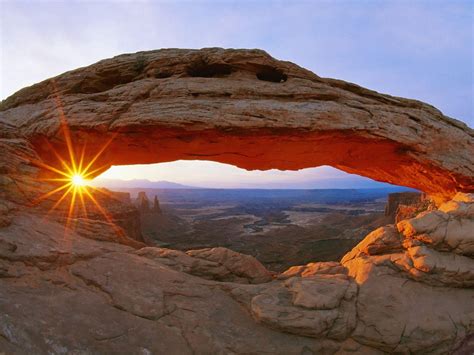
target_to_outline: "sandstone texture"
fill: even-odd
[[[421,193],[415,192],[401,192],[397,193],[389,193],[388,198],[387,204],[385,208],[385,216],[395,216],[400,205],[406,205],[411,206],[421,202],[423,197]]]
[[[209,249],[191,250],[186,253],[176,250],[161,248],[149,247],[138,250],[136,254],[142,256],[161,262],[174,269],[180,271],[208,279],[223,281],[242,283],[250,283],[254,284],[268,282],[272,280],[272,276],[268,270],[258,261],[254,257],[246,255],[221,247]]]
[[[350,83],[322,78],[291,63],[278,61],[260,50],[179,50],[171,49],[118,56],[26,88],[1,103],[0,116],[0,353],[11,354],[374,354],[471,354],[474,347],[474,257],[473,130],[426,104],[417,101],[382,95]],[[254,258],[223,248],[208,248],[184,252],[146,246],[136,228],[139,212],[126,195],[97,190],[91,191],[108,210],[107,219],[89,204],[87,216],[79,216],[66,196],[65,207],[54,208],[56,195],[38,201],[38,197],[56,188],[43,166],[59,164],[53,150],[68,156],[60,121],[66,119],[75,145],[87,148],[86,161],[113,137],[97,161],[97,173],[113,164],[148,163],[181,159],[206,159],[225,162],[251,169],[295,169],[325,164],[380,180],[418,188],[435,198],[439,206],[373,231],[339,262],[317,262],[293,267],[278,275],[272,274]]]
[[[352,336],[357,342],[389,352],[414,353],[450,353],[464,342],[474,331],[474,263],[472,247],[474,241],[473,214],[474,194],[457,194],[452,201],[442,205],[441,210],[423,212],[413,219],[401,221],[397,225],[380,228],[367,236],[364,240],[342,259],[342,264],[359,285],[358,304],[359,323]],[[420,300],[417,306],[412,308],[413,300]]]
[[[87,144],[87,153],[92,155],[110,138],[114,138],[97,162],[104,170],[113,164],[153,163],[181,159],[206,159],[232,164],[249,169],[295,169],[327,165],[382,181],[413,187],[446,200],[458,192],[474,192],[474,132],[463,123],[445,116],[435,108],[422,102],[381,94],[344,81],[322,78],[292,63],[276,60],[263,51],[210,48],[199,50],[169,49],[122,55],[101,61],[91,66],[71,71],[19,91],[0,104],[0,123],[28,140],[41,159],[49,164],[58,162],[49,146],[63,152],[66,144],[59,124],[64,117],[71,129],[72,139],[78,147]]]
[[[122,352],[129,353],[263,353],[294,354],[405,353],[424,354],[467,353],[474,330],[474,260],[469,248],[474,236],[455,229],[449,230],[458,237],[456,247],[434,237],[445,220],[456,219],[463,225],[473,218],[474,196],[458,194],[454,199],[441,207],[448,210],[423,213],[413,219],[384,227],[373,232],[339,262],[313,263],[291,269],[280,275],[272,275],[253,258],[222,248],[207,249],[184,252],[152,247],[130,246],[108,241],[87,238],[73,230],[65,234],[63,224],[44,219],[36,214],[18,214],[13,217],[10,225],[0,230],[0,347],[6,353]],[[445,218],[425,220],[430,213],[446,214]]]

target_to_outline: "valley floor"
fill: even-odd
[[[199,193],[177,190],[166,191],[148,190],[149,199],[157,195],[161,203],[161,213],[141,212],[142,233],[148,244],[182,250],[196,249],[210,247],[225,247],[246,254],[254,256],[268,268],[274,271],[282,271],[293,265],[305,264],[312,261],[336,261],[349,251],[369,232],[392,221],[383,214],[386,201],[382,191],[377,195],[360,193],[344,202],[346,191],[334,192],[329,196],[324,196],[320,193],[304,194],[293,196],[286,196],[285,191],[276,190],[259,197],[244,190],[238,190],[231,196],[213,190],[201,191]]]

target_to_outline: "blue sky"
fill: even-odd
[[[2,0],[0,4],[1,51],[0,56],[0,98],[5,98],[21,88],[71,69],[91,64],[101,59],[123,53],[167,47],[198,48],[211,46],[241,48],[262,48],[278,59],[289,60],[309,69],[321,76],[343,79],[384,93],[418,99],[434,105],[444,113],[474,126],[473,29],[474,1],[243,1],[9,1]]]

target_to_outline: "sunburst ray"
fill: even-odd
[[[70,230],[71,223],[75,222],[81,213],[86,219],[89,216],[87,199],[91,201],[93,206],[98,210],[111,225],[118,235],[123,236],[124,234],[123,229],[119,227],[114,223],[113,218],[103,206],[99,202],[93,194],[97,192],[106,196],[113,196],[109,192],[88,185],[87,180],[101,171],[105,170],[110,165],[95,166],[99,159],[115,138],[117,133],[113,134],[97,152],[90,154],[91,159],[87,159],[86,148],[85,142],[81,147],[74,146],[70,129],[68,123],[63,104],[58,92],[55,81],[53,81],[54,90],[56,94],[54,96],[55,105],[57,110],[60,126],[60,131],[63,136],[67,152],[66,153],[67,158],[63,157],[49,141],[45,141],[47,147],[57,160],[57,165],[51,165],[38,159],[29,159],[31,163],[48,172],[48,176],[40,178],[37,181],[48,182],[54,185],[53,189],[40,196],[34,202],[34,206],[49,198],[53,198],[58,193],[63,192],[46,213],[45,218],[58,208],[64,201],[68,200],[69,205],[64,207],[65,231]]]

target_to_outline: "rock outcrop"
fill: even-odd
[[[385,215],[391,223],[397,223],[403,220],[412,218],[424,211],[435,208],[433,201],[425,194],[414,192],[403,192],[399,193],[393,193],[389,194],[385,210]]]
[[[67,149],[59,124],[61,117],[66,118],[71,130],[72,139],[80,150],[87,140],[86,158],[93,156],[108,139],[113,139],[96,162],[104,170],[112,165],[161,162],[182,159],[206,159],[232,164],[249,169],[296,169],[325,165],[330,165],[345,171],[400,185],[410,186],[445,200],[459,191],[474,192],[474,133],[463,123],[447,117],[433,107],[422,102],[384,95],[340,80],[322,78],[294,64],[277,60],[260,50],[229,50],[210,48],[199,50],[170,49],[121,55],[61,75],[24,89],[3,101],[0,106],[0,122],[12,128],[19,136],[27,139],[41,159],[48,164],[57,164],[57,159],[50,146],[61,152]]]
[[[155,214],[162,214],[162,212],[159,201],[157,196],[155,194],[153,203],[152,212]]]
[[[141,191],[137,193],[137,197],[135,200],[135,205],[138,210],[140,214],[154,213],[155,214],[161,214],[162,212],[157,196],[155,195],[153,200],[153,204],[152,205],[145,191]]]
[[[1,103],[0,114],[0,353],[129,353],[133,354],[254,353],[297,354],[470,353],[474,336],[474,194],[465,193],[473,190],[473,130],[421,102],[387,96],[339,80],[323,79],[291,63],[277,61],[261,51],[209,49],[153,51],[115,57],[24,89]],[[183,252],[145,246],[116,222],[121,218],[77,217],[74,204],[64,211],[52,210],[58,197],[36,198],[58,187],[47,178],[45,164],[57,164],[52,148],[65,156],[66,142],[59,129],[58,116],[69,125],[72,141],[81,149],[87,139],[86,162],[100,150],[106,137],[113,137],[97,160],[97,173],[113,164],[147,163],[180,159],[211,159],[249,168],[279,168],[294,169],[325,164],[380,180],[415,187],[437,198],[438,208],[375,230],[339,262],[312,263],[292,268],[280,275],[272,275],[255,259],[220,247]],[[120,213],[120,198],[107,207]],[[97,199],[101,192],[91,191]]]
[[[109,221],[104,221],[104,217],[101,211],[89,200],[85,202],[87,213],[87,218],[81,220],[84,221],[101,221],[111,223],[123,229],[124,233],[121,234],[137,241],[143,243],[144,241],[141,231],[140,216],[139,211],[132,205],[129,193],[123,193],[112,191],[105,189],[99,189],[102,191],[96,194],[95,200],[107,211],[107,213],[110,217]],[[95,235],[92,233],[87,233],[90,234]]]
[[[141,214],[146,213],[148,213],[150,210],[150,203],[148,197],[144,191],[140,191],[142,192],[139,192],[135,201],[135,204]]]
[[[385,207],[385,216],[395,217],[395,216],[400,205],[413,205],[421,202],[423,197],[421,193],[415,192],[402,192],[398,193],[392,193],[388,194],[387,203]]]
[[[220,281],[257,284],[272,281],[272,274],[259,262],[254,257],[235,252],[231,250],[221,247],[196,250],[191,250],[185,253],[181,251],[163,248],[148,247],[138,250],[136,254],[142,256],[158,261],[176,270],[197,276],[207,279]]]
[[[462,344],[468,334],[474,334],[474,214],[472,210],[474,203],[474,195],[457,194],[453,200],[441,206],[440,210],[423,212],[413,219],[401,221],[396,226],[387,226],[374,231],[342,259],[341,263],[348,269],[348,273],[359,284],[358,307],[359,323],[352,336],[357,342],[389,352],[434,353],[448,353]],[[411,300],[421,300],[416,307]]]
[[[281,285],[270,287],[251,299],[251,312],[258,322],[284,332],[316,338],[326,338],[338,340],[344,340],[349,337],[356,325],[356,303],[357,286],[351,279],[344,275],[317,275],[304,278],[290,278]]]
[[[160,248],[123,245],[107,240],[94,240],[81,229],[64,234],[64,226],[34,214],[15,215],[9,226],[0,231],[0,349],[8,353],[32,353],[83,352],[218,353],[222,352],[321,353],[424,353],[441,354],[468,351],[474,330],[474,236],[472,230],[474,195],[458,194],[438,210],[423,212],[415,218],[381,228],[370,234],[340,262],[313,263],[291,269],[275,278],[254,258],[220,248],[182,252]]]

